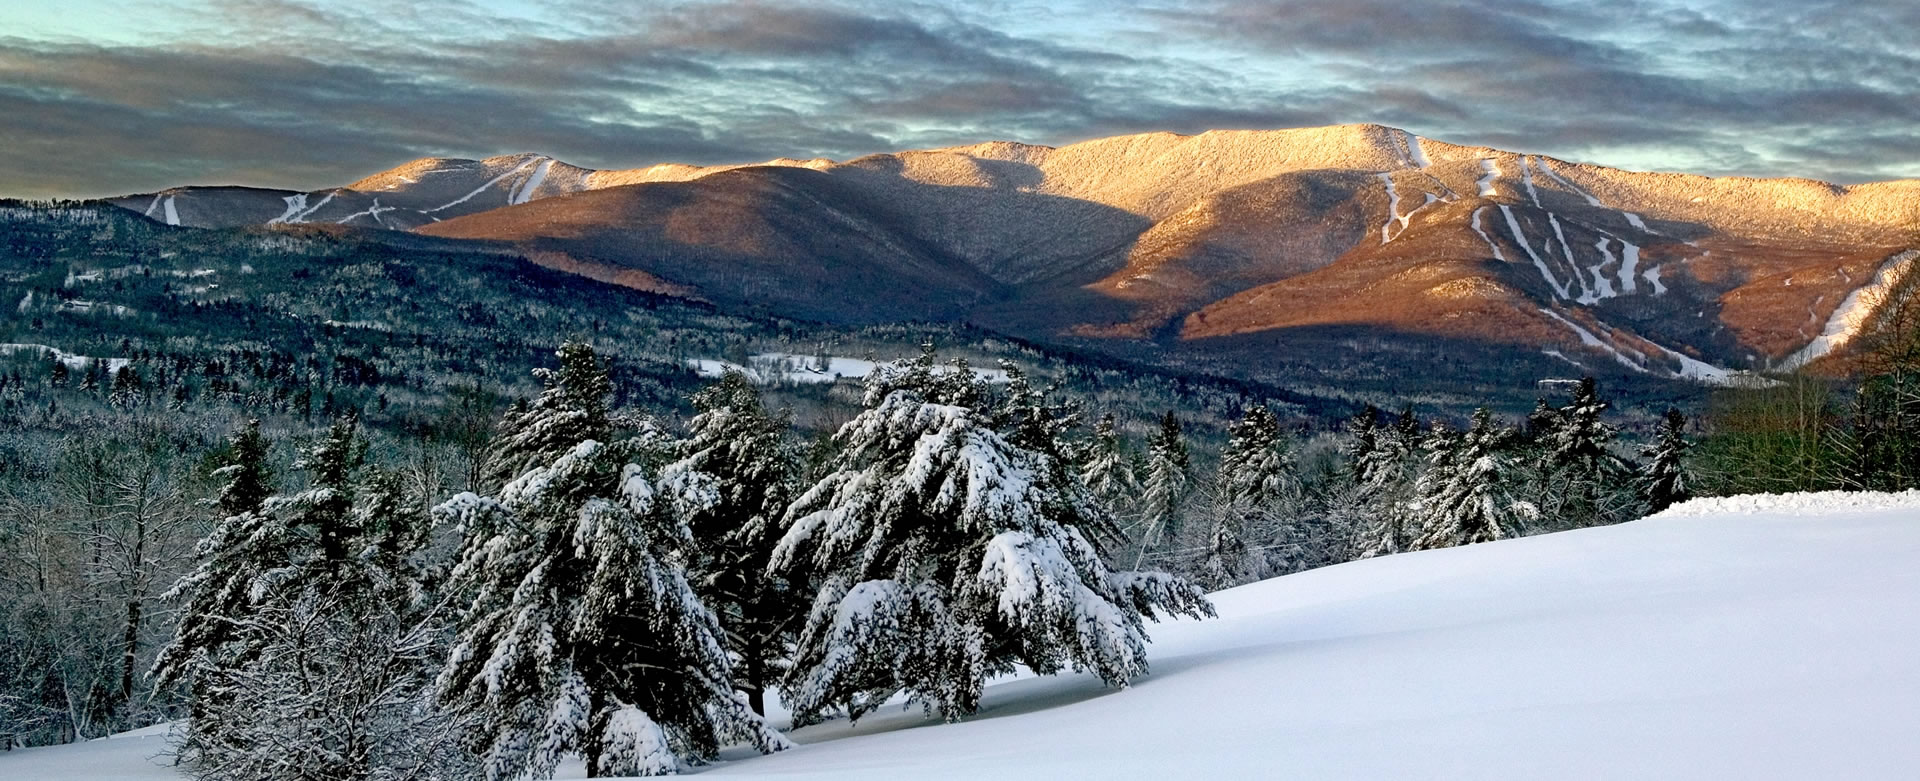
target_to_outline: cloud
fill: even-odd
[[[1856,180],[1920,175],[1909,130],[1920,117],[1920,64],[1900,38],[1920,22],[1920,6],[1904,0],[1710,0],[1704,4],[1638,0],[1603,6],[1560,0],[1392,2],[1388,0],[1160,0],[1126,9],[1074,0],[1043,8],[1020,4],[704,1],[638,6],[572,0],[531,11],[486,0],[358,6],[291,0],[174,0],[182,5],[142,43],[119,45],[0,36],[0,195],[111,195],[192,182],[315,188],[343,183],[412,158],[540,151],[593,167],[749,161],[779,156],[846,158],[879,151],[1001,138],[1054,144],[1126,132],[1384,122],[1435,137],[1631,167]]]

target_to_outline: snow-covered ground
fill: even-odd
[[[0,353],[9,355],[20,352],[29,352],[50,353],[71,369],[85,371],[91,363],[104,360],[108,372],[115,372],[131,363],[131,359],[121,358],[99,358],[69,353],[47,345],[24,343],[0,343]]]
[[[799,384],[830,383],[840,379],[862,379],[880,365],[872,361],[829,356],[826,367],[822,367],[818,356],[802,355],[776,352],[752,355],[745,366],[721,360],[701,359],[690,361],[690,365],[699,376],[717,378],[732,370],[740,372],[756,384],[768,384],[776,381]],[[989,383],[1005,383],[1010,378],[1002,369],[974,367],[973,371],[976,376]]]
[[[1165,778],[1782,779],[1905,779],[1920,765],[1920,664],[1920,491],[1901,494],[1823,494],[1702,500],[1635,523],[1352,563],[1258,583],[1216,594],[1221,619],[1154,626],[1153,674],[1118,692],[1084,676],[1013,680],[989,686],[981,713],[961,724],[941,725],[910,711],[875,714],[851,728],[842,721],[798,730],[799,750],[702,768],[710,776],[793,779]],[[155,739],[120,739],[0,754],[0,778],[170,779],[172,770],[152,765]]]

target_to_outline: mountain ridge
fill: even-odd
[[[1920,179],[1840,185],[1812,180],[1633,172],[1530,154],[1443,142],[1379,124],[1311,128],[1134,134],[1053,147],[1004,141],[861,156],[844,162],[782,158],[752,165],[660,166],[596,172],[533,153],[466,161],[426,157],[333,190],[310,193],[184,188],[114,201],[167,222],[207,225],[336,222],[520,247],[557,266],[610,279],[622,275],[719,303],[832,322],[961,318],[1030,338],[1070,342],[1136,357],[1158,350],[1206,351],[1240,336],[1337,325],[1517,347],[1537,364],[1689,380],[1728,381],[1728,367],[1765,369],[1845,347],[1845,339],[1820,341],[1830,321],[1871,316],[1840,308],[1887,264],[1901,277],[1914,265],[1900,254],[1920,243]]]

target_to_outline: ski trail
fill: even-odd
[[[1576,367],[1584,369],[1584,365],[1577,361],[1556,350],[1550,349],[1543,349],[1542,354],[1556,358],[1571,364]]]
[[[1542,206],[1533,180],[1531,160],[1531,156],[1522,156],[1522,166],[1523,185],[1533,204],[1538,208]]]
[[[500,182],[516,174],[535,163],[535,160],[530,158],[514,168],[490,180],[473,191],[458,199],[433,209],[425,210],[425,213],[430,214],[444,210],[468,201],[493,187]]]
[[[1500,208],[1517,243],[1528,255],[1545,280],[1555,291],[1560,298],[1572,298],[1567,288],[1558,281],[1542,258],[1532,249],[1519,224],[1508,205],[1500,204]]]
[[[1482,227],[1481,218],[1481,211],[1486,207],[1479,207],[1473,212],[1470,226],[1486,243],[1496,260],[1505,261],[1504,255],[1497,245],[1485,231]]]
[[[149,218],[153,217],[156,210],[160,205],[165,195],[164,193],[157,193],[153,200],[143,214]]]
[[[541,161],[529,177],[510,199],[510,204],[523,204],[531,200],[535,191],[543,182],[554,161],[550,158]],[[1391,183],[1388,187],[1391,191]]]
[[[1819,317],[1817,311],[1819,305],[1824,302],[1826,295],[1820,295],[1808,305],[1807,310],[1809,316],[1804,324],[1797,329],[1796,333],[1804,338],[1812,338],[1807,332],[1808,327],[1815,326],[1820,324]]]
[[[1673,373],[1674,377],[1695,380],[1709,384],[1727,386],[1732,385],[1733,371],[1698,360],[1649,340],[1644,340],[1650,345],[1679,362],[1681,367],[1679,371]]]
[[[1784,368],[1795,369],[1850,343],[1867,327],[1874,313],[1884,304],[1889,293],[1910,271],[1916,258],[1920,258],[1920,250],[1909,250],[1890,257],[1865,284],[1849,293],[1830,316],[1821,334],[1785,360]]]
[[[1423,169],[1428,167],[1432,164],[1421,146],[1424,139],[1403,130],[1404,141],[1410,152],[1411,160],[1415,166]]]
[[[1496,194],[1493,183],[1499,175],[1499,171],[1496,161],[1490,158],[1481,160],[1480,164],[1483,174],[1476,182],[1479,196],[1484,197],[1491,197]]]
[[[1582,290],[1581,299],[1591,298],[1593,294],[1584,277],[1580,272],[1580,267],[1571,251],[1571,246],[1564,234],[1562,227],[1555,214],[1548,212],[1551,226],[1562,250],[1562,254],[1569,265],[1571,279],[1579,283]]]
[[[1382,245],[1388,243],[1402,234],[1409,228],[1412,217],[1427,206],[1443,200],[1429,192],[1423,192],[1424,202],[1403,214],[1399,214],[1400,197],[1397,192],[1396,186],[1389,173],[1380,173],[1375,175],[1384,183],[1389,200],[1387,222],[1381,227]],[[1400,224],[1397,231],[1391,230],[1395,223]]]
[[[1622,247],[1622,262],[1618,274],[1622,289],[1624,294],[1631,294],[1637,291],[1635,277],[1640,257],[1640,247],[1621,238]]]
[[[175,204],[175,196],[168,196],[163,206],[166,224],[177,227],[180,223]]]
[[[1621,213],[1632,226],[1650,235],[1662,235],[1648,227],[1637,213],[1622,211]]]
[[[370,208],[361,212],[351,214],[336,221],[340,224],[345,224],[354,219],[365,216],[370,218],[379,226],[386,227],[381,214],[397,210],[401,207],[381,207],[378,196],[374,196]]]
[[[1610,239],[1602,238],[1596,244],[1596,248],[1603,256],[1602,262],[1589,268],[1594,280],[1595,295],[1597,300],[1603,300],[1618,295],[1613,287],[1612,280],[1607,277],[1605,271],[1606,267],[1617,262],[1610,248]]]
[[[1384,184],[1389,200],[1387,221],[1381,227],[1381,240],[1383,245],[1391,241],[1390,228],[1398,219],[1398,211],[1399,197],[1390,173],[1381,173],[1376,175]]]
[[[1605,351],[1621,364],[1637,372],[1647,373],[1647,369],[1643,366],[1634,362],[1628,358],[1618,349],[1611,344],[1600,339],[1587,329],[1551,310],[1546,308],[1539,308],[1539,311],[1572,329],[1579,337],[1583,345],[1598,348]]]
[[[268,224],[283,224],[289,222],[306,207],[306,194],[302,193],[282,197],[287,205],[286,211],[280,216],[268,221]]]
[[[319,210],[325,206],[335,198],[339,191],[335,190],[330,192],[318,202],[300,212],[289,219],[288,222],[293,223],[304,223]]]
[[[1552,169],[1547,161],[1542,158],[1535,158],[1535,162],[1538,166],[1541,172],[1572,192],[1582,197],[1590,206],[1599,207],[1605,206],[1599,200],[1585,190],[1575,185]]]
[[[1649,267],[1641,276],[1651,284],[1653,288],[1653,295],[1658,296],[1664,294],[1667,289],[1663,283],[1661,277],[1661,266],[1655,265]]]

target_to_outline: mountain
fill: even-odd
[[[1636,173],[1522,153],[1444,143],[1378,124],[1307,129],[1130,135],[1055,148],[1004,142],[869,156],[845,162],[782,159],[755,166],[663,166],[625,171],[591,171],[539,156],[417,161],[336,190],[305,193],[190,187],[115,201],[168,222],[206,226],[327,221],[508,245],[547,265],[736,307],[825,321],[964,320],[1033,339],[1337,393],[1388,390],[1451,381],[1461,387],[1577,372],[1727,383],[1730,369],[1801,365],[1843,345],[1874,315],[1874,290],[1910,272],[1920,240],[1920,180],[1840,186],[1815,181]]]
[[[1919,713],[1920,669],[1910,662],[1920,636],[1919,495],[1827,493],[1697,500],[1648,519],[1623,524],[1352,562],[1259,582],[1212,595],[1219,619],[1166,621],[1152,626],[1151,674],[1118,691],[1087,674],[996,679],[985,688],[981,713],[947,725],[913,707],[881,709],[853,725],[837,720],[792,731],[801,748],[762,758],[743,751],[700,771],[714,778],[863,779],[1093,778],[1116,779],[1316,778],[1575,778],[1895,779],[1911,777],[1920,748],[1908,735]],[[169,758],[165,726],[68,745],[0,752],[0,777],[185,780]],[[575,778],[584,769],[576,760],[561,775]]]

